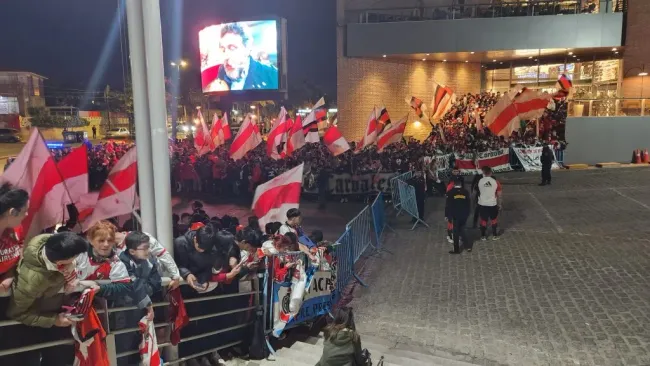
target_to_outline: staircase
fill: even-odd
[[[377,365],[382,356],[384,357],[384,366],[476,366],[473,364],[433,355],[425,349],[417,351],[408,349],[409,347],[397,345],[393,342],[371,336],[361,335],[362,347],[369,350],[373,361],[373,365]],[[273,354],[267,359],[259,361],[229,360],[226,364],[229,366],[314,366],[319,360],[322,354],[324,340],[322,334],[317,337],[310,337],[303,341],[295,342],[290,348],[283,348],[276,351],[275,360]]]

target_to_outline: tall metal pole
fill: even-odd
[[[127,0],[126,5],[128,35],[130,54],[132,89],[133,94],[135,130],[137,134],[137,142],[136,147],[137,151],[139,192],[142,223],[142,230],[157,238],[156,215],[154,198],[153,171],[151,148],[151,140],[149,119],[149,104],[147,92],[147,83],[144,47],[144,30],[142,24],[142,8],[138,0]]]
[[[145,45],[147,84],[148,88],[152,161],[155,168],[153,172],[157,235],[159,242],[173,255],[172,211],[171,200],[169,145],[168,139],[164,77],[160,7],[159,0],[130,0],[135,2],[141,1],[142,6]]]

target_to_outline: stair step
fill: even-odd
[[[316,364],[320,360],[322,353],[322,348],[317,348],[317,346],[315,350],[309,350],[307,351],[296,348],[296,343],[290,348],[284,348],[277,351],[278,358],[288,359],[292,359],[301,360],[307,362],[312,362],[312,364]]]

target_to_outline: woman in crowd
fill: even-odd
[[[342,307],[337,310],[333,322],[324,329],[324,340],[325,338],[323,353],[320,360],[315,366],[364,366],[369,365],[369,360],[363,354],[360,337],[356,331],[355,326],[352,309],[348,307]]]
[[[21,223],[27,214],[29,194],[24,190],[13,188],[9,183],[5,183],[0,188],[0,295],[9,293],[15,276],[15,269],[21,256],[23,245],[23,238],[20,238],[15,228],[19,227]]]

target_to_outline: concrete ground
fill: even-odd
[[[362,333],[404,344],[424,347],[482,365],[650,365],[650,188],[650,168],[555,172],[552,187],[538,187],[538,174],[511,173],[497,175],[504,188],[504,211],[500,221],[504,233],[499,241],[475,242],[473,252],[455,256],[446,253],[452,248],[446,241],[442,199],[430,199],[427,204],[426,220],[432,228],[411,230],[405,215],[390,221],[398,233],[386,235],[385,246],[395,254],[384,253],[370,257],[363,276],[369,288],[358,286],[351,304],[354,308],[358,328]]]

